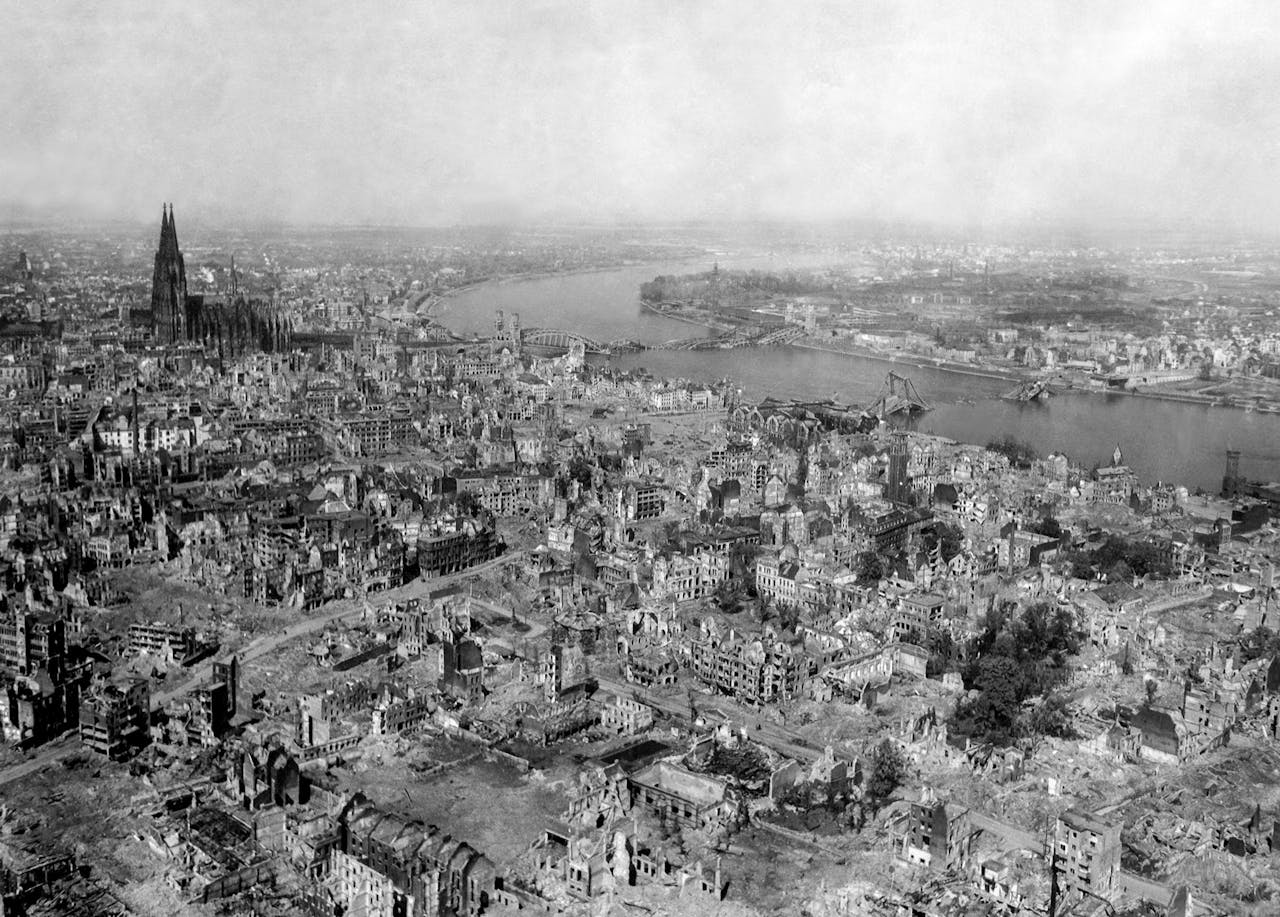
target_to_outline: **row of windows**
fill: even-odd
[[[692,804],[671,799],[663,794],[653,792],[646,788],[641,795],[645,804],[652,807],[661,806],[670,814],[677,817],[682,817],[691,819],[697,816],[697,811]]]

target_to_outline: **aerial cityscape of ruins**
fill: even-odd
[[[0,915],[37,917],[541,917],[805,915],[812,917],[1219,917],[1280,914],[1280,246],[1260,234],[1201,232],[1196,225],[1095,232],[1041,225],[1017,233],[832,221],[463,222],[435,227],[236,222],[184,202],[182,187],[158,189],[149,222],[12,211],[0,227]]]

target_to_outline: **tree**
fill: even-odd
[[[1065,657],[1078,651],[1080,638],[1074,614],[1067,608],[1051,606],[1043,601],[1028,607],[1012,627],[1018,648],[1015,656],[1025,661],[1049,661],[1055,668],[1065,664]]]
[[[1111,582],[1131,582],[1134,576],[1134,571],[1126,561],[1120,560],[1107,569],[1107,579]]]
[[[874,552],[868,551],[860,553],[856,560],[854,572],[857,578],[857,583],[865,585],[878,581],[884,576],[884,567],[879,555]]]
[[[713,592],[713,598],[718,608],[723,612],[730,614],[740,612],[745,595],[745,589],[741,580],[732,577],[719,583]]]
[[[1062,537],[1063,531],[1061,525],[1056,518],[1050,515],[1045,515],[1039,520],[1031,525],[1028,530],[1051,538],[1058,539]]]
[[[859,795],[855,804],[851,804],[846,808],[847,818],[847,824],[849,828],[860,833],[865,826],[867,818],[867,798],[863,795]]]
[[[768,622],[777,616],[777,608],[775,604],[768,595],[761,595],[758,604],[758,609],[759,619],[762,624]]]
[[[581,487],[590,488],[592,481],[592,464],[584,455],[577,455],[570,460],[567,467],[567,472],[570,479],[578,482]]]
[[[944,628],[935,627],[930,629],[925,641],[925,647],[929,653],[926,665],[926,675],[930,678],[937,678],[949,671],[954,660],[957,648],[950,631]]]
[[[925,532],[922,539],[923,546],[926,551],[931,553],[937,545],[941,544],[943,560],[949,561],[959,553],[963,544],[964,534],[958,526],[943,522],[938,522],[930,529]]]
[[[988,443],[986,447],[989,450],[1005,456],[1015,468],[1030,468],[1035,459],[1037,454],[1032,446],[1011,436],[1007,435],[1001,440],[994,440]]]
[[[660,276],[651,281],[648,281],[641,284],[641,298],[647,302],[659,302],[666,298],[666,282],[668,278]]]
[[[1029,728],[1034,734],[1062,738],[1074,738],[1077,734],[1064,700],[1060,695],[1054,694],[1047,698],[1033,710],[1028,723]]]
[[[1271,657],[1280,653],[1280,637],[1269,628],[1264,626],[1260,626],[1241,639],[1241,661],[1246,663],[1258,658]]]
[[[1135,576],[1141,577],[1145,576],[1166,577],[1173,571],[1170,557],[1151,542],[1140,540],[1129,540],[1117,535],[1112,535],[1088,557],[1094,567],[1106,571],[1112,581],[1126,581]]]
[[[899,750],[886,738],[880,742],[873,752],[871,772],[867,782],[867,798],[877,810],[901,784],[906,772],[905,762]]]
[[[959,706],[957,712],[959,717],[971,720],[978,730],[994,741],[1006,742],[1012,735],[1020,704],[1022,674],[1016,661],[1005,655],[995,655],[982,659],[979,664],[978,695],[972,702]]]
[[[955,712],[955,728],[958,733],[976,735],[997,744],[1005,744],[1016,736],[1064,728],[1065,713],[1051,705],[1040,718],[1023,713],[1023,703],[1035,697],[1047,697],[1066,677],[1069,657],[1078,651],[1081,637],[1076,619],[1070,611],[1044,603],[1033,604],[1018,614],[1013,603],[1003,603],[991,612],[985,631],[968,644],[967,661],[962,674],[967,688],[977,692],[976,696],[958,701]]]
[[[788,604],[779,606],[778,611],[778,626],[781,631],[789,631],[794,633],[801,620],[800,609],[793,605]]]
[[[1086,552],[1074,551],[1066,551],[1061,554],[1062,560],[1067,564],[1069,575],[1077,579],[1092,580],[1096,578],[1096,571],[1089,556]]]
[[[754,581],[755,560],[759,550],[758,546],[746,544],[737,544],[732,547],[730,553],[730,566],[729,571],[730,579],[742,581],[749,583]]]

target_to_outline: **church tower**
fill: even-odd
[[[1223,480],[1222,491],[1222,497],[1233,498],[1239,496],[1241,488],[1241,482],[1239,468],[1239,463],[1241,454],[1239,450],[1227,449],[1226,454],[1226,469]]]
[[[906,435],[895,431],[891,440],[885,490],[885,496],[888,501],[895,504],[905,504],[909,502],[911,493],[907,473],[909,460]]]
[[[187,291],[184,260],[178,246],[172,209],[172,205],[162,206],[162,224],[159,245],[155,257],[151,305],[153,338],[160,344],[171,344],[186,341],[186,309]]]

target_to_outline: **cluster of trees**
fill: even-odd
[[[712,600],[718,609],[727,614],[735,614],[742,610],[749,598],[755,597],[748,590],[747,582],[743,578],[730,577],[717,585],[712,594]]]
[[[939,679],[948,672],[954,670],[960,657],[961,647],[956,644],[948,629],[934,626],[929,628],[920,644],[929,654],[926,664],[926,678]]]
[[[830,833],[833,828],[845,828],[862,832],[870,815],[876,812],[889,802],[907,777],[907,762],[894,744],[887,739],[881,741],[871,752],[868,771],[860,794],[850,793],[847,788],[836,791],[828,788],[823,799],[817,801],[810,787],[797,787],[783,797],[782,802],[804,813],[803,827],[821,833]]]
[[[1259,658],[1270,658],[1280,654],[1280,636],[1267,627],[1261,625],[1240,640],[1241,649],[1240,654],[1242,663],[1247,663]]]
[[[468,491],[462,491],[455,494],[453,501],[455,512],[475,518],[487,518],[491,515],[484,508],[476,494]]]
[[[961,673],[966,688],[975,693],[958,702],[952,725],[953,731],[1004,746],[1018,739],[1042,735],[1069,737],[1073,734],[1063,700],[1053,692],[1067,679],[1070,657],[1078,651],[1082,635],[1073,612],[1043,603],[1032,604],[1018,614],[1013,603],[1004,603],[990,615],[985,630],[965,648]]]
[[[961,552],[965,536],[959,527],[948,523],[939,522],[931,528],[924,531],[921,542],[924,551],[931,555],[936,546],[941,545],[943,560],[949,561]],[[889,571],[884,558],[875,551],[866,551],[858,554],[851,563],[851,571],[855,574],[857,583],[864,586],[876,583],[888,575]]]
[[[1029,469],[1037,457],[1037,453],[1032,446],[1011,436],[1007,435],[1001,440],[994,440],[987,443],[986,448],[1007,457],[1014,468]]]
[[[922,535],[922,545],[925,551],[931,554],[937,545],[941,543],[943,559],[949,561],[961,551],[964,539],[964,535],[961,529],[956,525],[944,522],[937,522],[930,528],[925,530]]]
[[[577,454],[572,457],[567,464],[566,471],[567,477],[571,480],[577,481],[582,488],[591,488],[593,480],[593,464],[584,454]]]
[[[1136,577],[1168,578],[1174,572],[1168,554],[1150,542],[1111,534],[1101,545],[1090,551],[1075,551],[1065,554],[1064,559],[1071,564],[1071,576],[1091,580],[1096,572],[1104,573],[1109,581],[1128,581]]]
[[[772,624],[780,632],[795,632],[801,621],[800,609],[795,606],[788,604],[779,604],[773,601],[766,596],[761,596],[758,601],[759,618],[762,624]]]
[[[1064,531],[1061,525],[1056,518],[1050,515],[1045,515],[1035,522],[1027,526],[1027,530],[1033,532],[1052,538],[1057,539],[1061,538]]]
[[[902,783],[906,775],[906,762],[897,747],[886,738],[877,745],[871,757],[871,768],[866,780],[864,797],[869,805],[878,810],[892,795]]]
[[[758,271],[716,271],[676,276],[662,275],[640,285],[640,297],[648,302],[681,301],[703,296],[713,281],[721,295],[731,298],[735,295],[753,298],[776,295],[809,295],[832,294],[836,288],[830,280],[810,275],[790,273],[784,276]]]
[[[884,563],[877,553],[872,550],[858,554],[852,571],[856,576],[857,582],[862,585],[867,585],[877,582],[882,579],[885,573]]]
[[[779,604],[767,596],[759,596],[743,579],[732,577],[718,585],[711,595],[715,607],[725,614],[735,615],[750,610],[761,624],[771,624],[779,631],[794,631],[801,621],[801,612],[798,607],[788,604]]]

